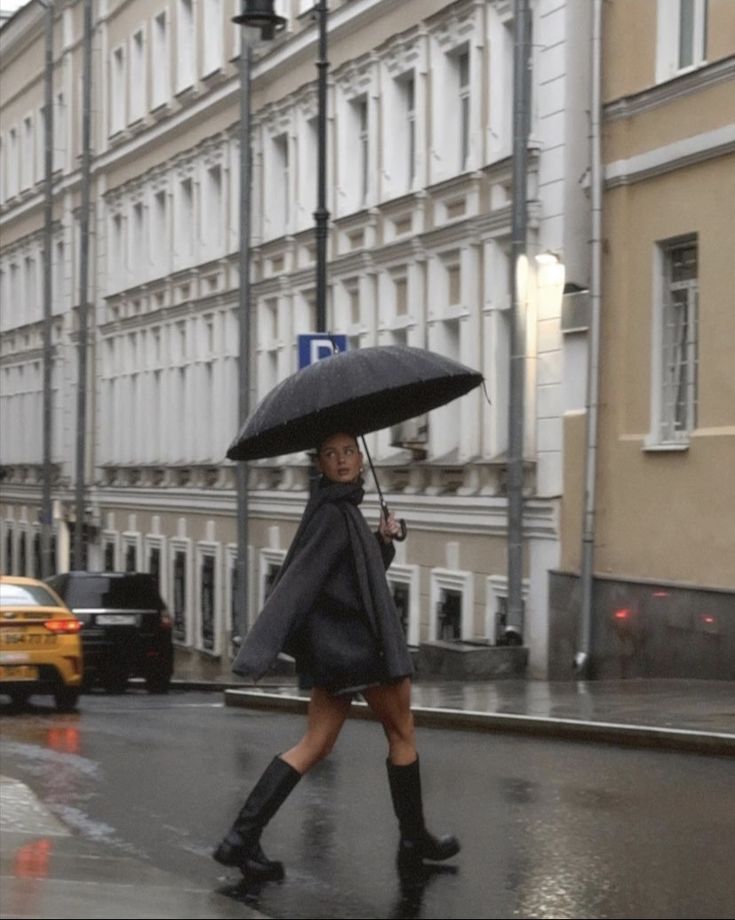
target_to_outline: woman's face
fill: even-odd
[[[363,459],[354,436],[347,434],[336,434],[325,440],[320,446],[317,461],[318,470],[328,479],[333,482],[350,483],[358,479],[362,469]]]

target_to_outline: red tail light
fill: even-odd
[[[82,627],[82,623],[76,619],[56,619],[44,621],[44,627],[53,633],[64,634],[69,634],[78,633]]]

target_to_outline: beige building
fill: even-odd
[[[735,373],[733,359],[735,344],[735,5],[727,0],[657,1],[618,0],[603,5],[602,156],[603,161],[599,381],[599,425],[595,495],[594,586],[592,612],[592,647],[598,675],[735,677]],[[578,639],[568,613],[577,607],[580,560],[585,416],[571,415],[565,421],[565,480],[561,574],[552,576],[551,673],[568,674]]]

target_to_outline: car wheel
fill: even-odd
[[[145,681],[147,692],[151,694],[164,694],[168,693],[170,685],[170,678],[156,674],[145,677]]]
[[[80,693],[77,688],[72,688],[64,687],[54,692],[54,698],[57,710],[60,712],[70,712],[76,709]]]

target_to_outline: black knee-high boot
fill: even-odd
[[[238,867],[245,876],[261,879],[278,879],[283,877],[284,871],[282,862],[268,860],[260,845],[260,836],[265,826],[276,813],[300,779],[302,775],[277,755],[263,773],[248,797],[232,827],[214,852],[212,857],[222,865]]]
[[[423,860],[441,861],[456,855],[460,849],[459,841],[452,835],[436,837],[427,830],[424,821],[418,756],[415,762],[407,765],[394,765],[387,759],[387,767],[390,787],[394,810],[399,822],[400,830],[400,840],[398,856],[400,862],[419,863]]]

